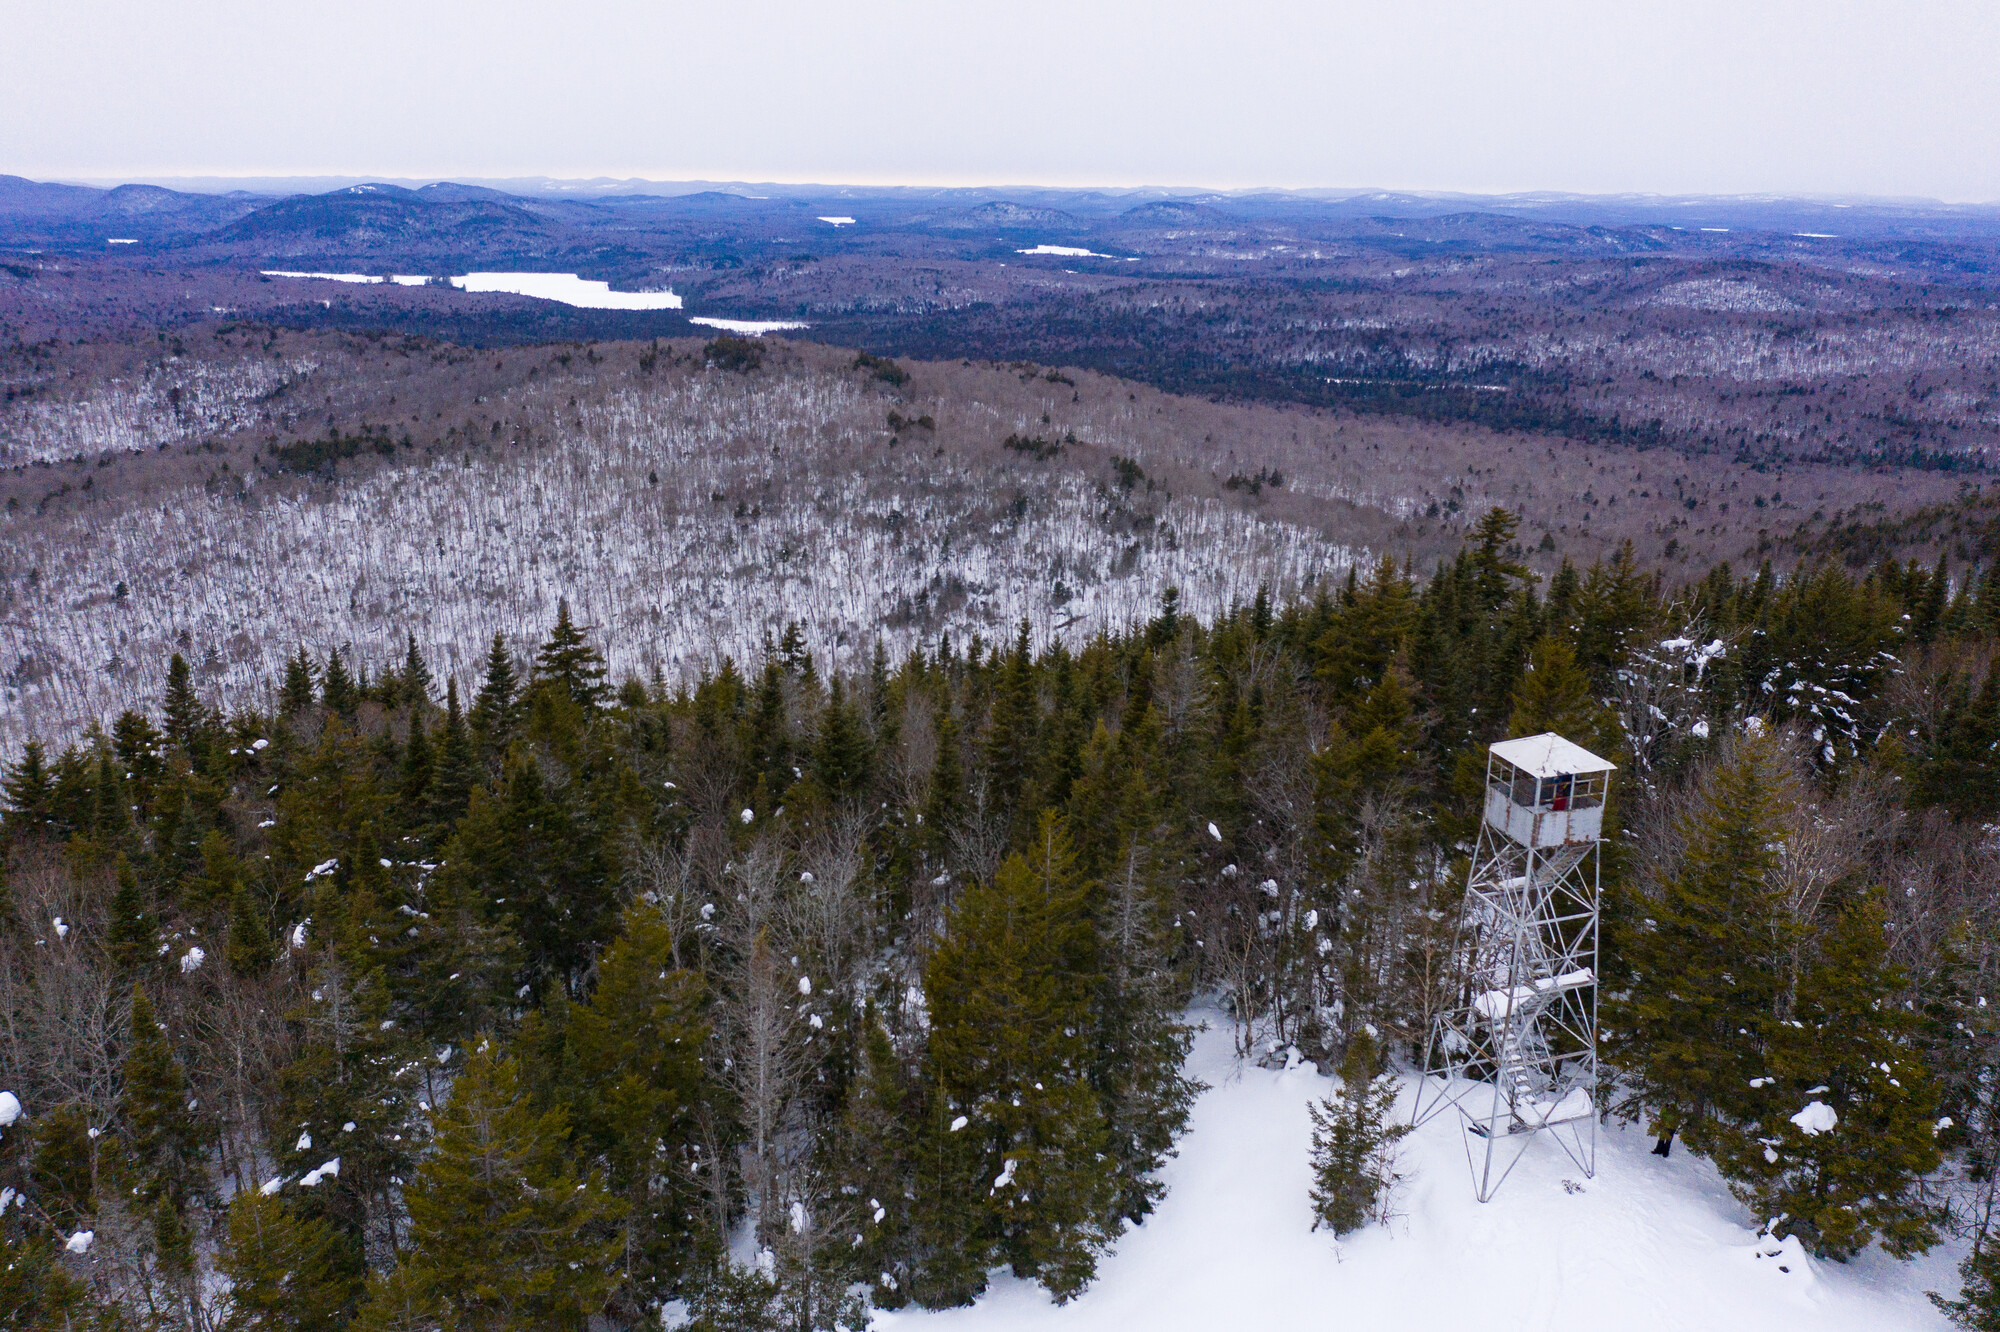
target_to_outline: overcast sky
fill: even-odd
[[[962,0],[705,0],[543,0],[532,5],[454,0],[143,0],[12,4],[0,42],[0,172],[50,179],[299,174],[423,177],[547,176],[887,183],[1349,187],[1481,191],[1818,193],[2000,201],[2000,2],[1892,0],[1432,3],[1421,0],[1147,0],[1122,3]]]

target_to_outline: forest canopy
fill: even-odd
[[[1601,989],[1612,1078],[1599,1107],[1713,1160],[1738,1196],[1824,1257],[1918,1252],[1991,1212],[1997,1043],[1991,1011],[2000,806],[2000,581],[1938,565],[1712,572],[1674,587],[1625,552],[1539,583],[1512,555],[1515,520],[1493,510],[1461,553],[1424,574],[1391,561],[1285,606],[1265,595],[1203,623],[1167,593],[1150,621],[1069,649],[1024,622],[1010,642],[947,639],[853,673],[823,670],[794,624],[761,654],[684,682],[609,678],[601,644],[563,608],[537,647],[494,638],[478,679],[434,679],[414,635],[395,662],[298,649],[263,709],[216,710],[176,654],[151,715],[131,711],[54,752],[31,742],[6,765],[0,941],[0,1062],[20,1115],[0,1128],[6,1301],[24,1325],[439,1328],[641,1326],[672,1304],[705,1328],[858,1326],[868,1306],[964,1304],[1004,1265],[1065,1301],[1087,1286],[1108,1246],[1152,1209],[1197,1088],[1181,1071],[1196,999],[1225,1013],[1243,1055],[1380,1067],[1410,1061],[1455,984],[1448,958],[1490,742],[1553,729],[1613,759]]]

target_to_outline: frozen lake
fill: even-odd
[[[583,279],[572,273],[498,272],[476,272],[450,278],[452,285],[469,292],[498,292],[551,300],[583,308],[625,310],[673,310],[682,308],[682,298],[670,290],[663,292],[623,292],[611,290],[608,283]]]
[[[696,325],[713,327],[727,332],[759,337],[766,332],[802,329],[809,327],[806,322],[777,320],[767,321],[742,320],[714,317],[690,317],[689,322]]]

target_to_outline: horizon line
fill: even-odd
[[[167,186],[167,182],[225,188],[228,182],[317,182],[339,188],[355,184],[424,185],[448,183],[478,185],[500,182],[600,188],[621,185],[758,188],[795,190],[856,191],[1044,191],[1070,193],[1156,193],[1179,197],[1207,194],[1233,196],[1282,195],[1352,199],[1376,195],[1438,199],[1699,201],[1749,203],[1806,203],[1824,206],[1881,206],[1962,209],[2000,208],[2000,199],[1943,199],[1933,196],[1790,191],[1722,192],[1532,188],[1479,190],[1466,188],[1265,184],[1233,186],[1113,182],[1057,183],[1022,180],[824,180],[622,175],[560,176],[534,173],[374,175],[349,171],[296,171],[284,173],[228,172],[144,173],[18,177],[36,183],[107,189],[129,184]]]

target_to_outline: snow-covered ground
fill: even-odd
[[[810,326],[802,321],[780,320],[743,320],[701,316],[688,319],[692,324],[716,328],[722,331],[756,337],[768,332],[805,329]]]
[[[1309,1104],[1332,1088],[1308,1066],[1282,1073],[1236,1061],[1226,1018],[1211,1013],[1191,1056],[1191,1070],[1211,1087],[1199,1100],[1179,1156],[1165,1170],[1169,1193],[1154,1216],[1122,1239],[1092,1287],[1067,1307],[1056,1307],[1038,1287],[1001,1275],[980,1302],[966,1310],[878,1312],[873,1328],[898,1332],[1132,1332],[1427,1327],[1614,1332],[1625,1330],[1872,1332],[1948,1327],[1923,1296],[1926,1287],[1956,1292],[1955,1252],[1904,1265],[1873,1251],[1845,1267],[1804,1258],[1793,1243],[1781,1257],[1758,1257],[1754,1224],[1706,1164],[1678,1152],[1669,1161],[1654,1157],[1643,1132],[1610,1128],[1601,1133],[1597,1175],[1586,1181],[1553,1142],[1535,1143],[1491,1204],[1474,1202],[1459,1126],[1451,1118],[1436,1118],[1401,1144],[1398,1218],[1340,1243],[1309,1230]]]
[[[551,300],[583,308],[631,310],[680,309],[683,298],[670,290],[663,292],[624,292],[611,290],[607,282],[582,279],[573,273],[502,272],[475,272],[450,278],[451,284],[469,292],[499,292]]]

